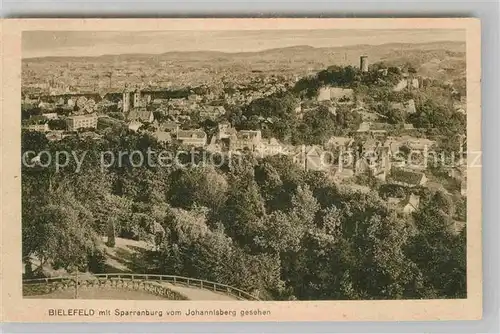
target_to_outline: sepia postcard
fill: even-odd
[[[3,322],[181,322],[466,320],[482,318],[480,20],[472,18],[280,19],[15,19],[1,21],[1,104],[2,149],[1,317]]]

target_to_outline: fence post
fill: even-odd
[[[188,277],[187,282],[188,287],[190,285],[190,281]]]
[[[216,284],[214,282],[213,288],[214,286],[214,291],[216,291]]]
[[[200,280],[200,288],[203,289],[203,281]]]

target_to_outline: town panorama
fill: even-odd
[[[106,54],[93,56],[47,56],[22,59],[22,224],[24,297],[63,298],[215,300],[352,300],[466,298],[466,114],[465,41],[424,42],[322,47],[301,45],[245,52],[197,51],[167,51],[163,53]]]

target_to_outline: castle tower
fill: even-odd
[[[360,56],[360,68],[361,72],[368,72],[368,56],[364,55],[362,56]]]

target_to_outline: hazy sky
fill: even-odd
[[[106,54],[141,53],[162,53],[170,51],[194,51],[205,50],[229,52],[239,52],[254,51],[298,45],[309,45],[315,47],[330,47],[362,44],[409,43],[417,43],[441,41],[465,41],[465,34],[463,30],[343,30],[251,30],[229,31],[169,31],[127,32],[92,32],[60,31],[56,32],[44,31],[29,31],[23,33],[22,44],[23,58],[51,56],[96,56]]]

